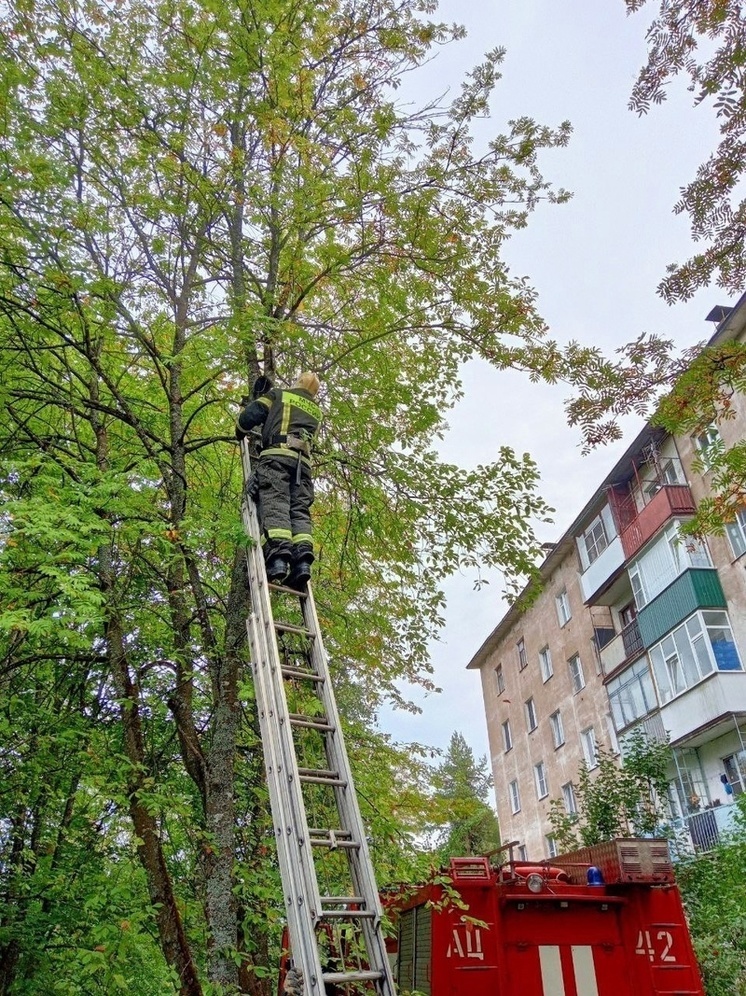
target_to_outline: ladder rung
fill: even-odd
[[[308,595],[307,591],[302,591],[291,588],[287,585],[283,585],[270,582],[268,586],[270,590],[275,592],[294,595],[301,599],[307,599]]]
[[[306,628],[282,622],[275,622],[274,627],[277,631],[306,636],[311,640],[316,635]]]
[[[326,679],[314,672],[298,668],[282,667],[281,672],[284,677],[293,678],[299,678],[317,682],[322,682]]]
[[[309,834],[310,842],[312,847],[328,847],[332,849],[340,848],[357,849],[361,846],[358,841],[352,839],[352,832],[348,830],[316,828],[309,828]]]
[[[322,973],[322,978],[324,983],[335,984],[342,984],[363,981],[377,981],[383,977],[383,973],[375,971],[364,971],[360,971],[329,973]]]
[[[347,783],[345,780],[341,779],[338,772],[324,769],[311,769],[301,768],[299,771],[300,781],[304,783],[319,784],[334,786],[341,786],[346,787]]]
[[[326,903],[336,905],[359,905],[363,904],[367,901],[364,896],[357,895],[353,896],[321,896],[319,897],[322,904]]]
[[[331,849],[335,849],[339,848],[346,849],[359,849],[360,845],[357,841],[349,840],[332,841],[327,839],[311,838],[310,842],[312,847],[327,847]]]
[[[312,717],[299,714],[289,714],[289,719],[292,726],[297,727],[308,728],[323,731],[334,731],[335,727],[329,723],[326,717]]]
[[[377,912],[370,910],[353,910],[349,909],[345,910],[326,910],[322,909],[319,915],[321,919],[373,919],[377,917]]]

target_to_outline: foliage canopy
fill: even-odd
[[[566,144],[569,125],[549,128],[519,116],[479,149],[471,125],[488,111],[503,52],[489,52],[448,105],[410,109],[396,98],[401,79],[461,31],[433,21],[430,0],[227,0],[43,0],[0,6],[3,52],[0,61],[0,397],[5,415],[0,431],[0,685],[2,693],[0,760],[0,993],[66,992],[82,976],[108,991],[265,994],[282,903],[269,841],[267,802],[245,646],[246,584],[238,510],[241,482],[232,426],[239,397],[260,371],[286,384],[301,367],[320,370],[327,418],[317,463],[318,604],[357,767],[372,765],[377,777],[360,776],[379,868],[400,879],[418,866],[413,841],[424,812],[423,772],[370,725],[385,697],[403,706],[402,682],[432,685],[426,642],[442,621],[442,581],[453,569],[500,566],[509,582],[533,573],[533,523],[551,512],[536,493],[537,468],[505,447],[472,470],[444,464],[435,449],[460,390],[459,367],[472,357],[550,377],[543,355],[551,348],[529,284],[507,272],[501,249],[541,199],[564,201],[539,171],[540,150]],[[78,894],[91,896],[69,944],[70,905]]]

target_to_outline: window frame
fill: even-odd
[[[495,669],[495,675],[498,695],[504,694],[505,690],[505,677],[502,663],[499,663]]]
[[[598,746],[594,727],[590,726],[580,733],[583,758],[588,770],[593,770],[599,765]],[[587,746],[592,747],[591,751],[586,750]],[[590,753],[593,764],[589,760],[589,753]]]
[[[735,521],[724,524],[729,543],[735,559],[739,559],[746,551],[746,505],[736,511]],[[734,541],[734,534],[737,538],[740,549],[736,550],[736,544]]]
[[[744,667],[727,610],[723,609],[700,609],[689,616],[648,649],[648,653],[659,701],[662,706],[667,704],[716,673],[744,672]],[[731,639],[725,642],[732,644],[739,667],[721,667],[713,645],[710,630],[725,630],[727,626]],[[726,619],[724,623],[707,622],[706,616],[721,615]],[[710,667],[704,672],[700,652],[703,648]],[[690,681],[688,671],[696,671],[697,677]],[[695,622],[699,629],[694,632]],[[686,652],[682,658],[682,649]]]
[[[554,674],[550,648],[548,644],[539,651],[539,657],[540,671],[543,683],[547,683]]]
[[[690,569],[713,569],[712,557],[706,542],[681,536],[680,529],[683,520],[674,519],[646,548],[627,569],[629,579],[638,612],[648,605],[685,572]],[[662,556],[662,550],[666,550],[666,555]]]
[[[543,760],[534,764],[534,775],[537,798],[540,800],[545,798],[549,795],[548,780],[546,766]]]
[[[527,730],[529,734],[538,729],[538,718],[535,701],[533,696],[531,696],[526,700],[524,702],[524,711],[526,720]]]
[[[516,642],[516,647],[518,656],[519,670],[522,671],[528,666],[528,660],[525,643],[525,639],[522,637]]]
[[[572,816],[578,814],[577,799],[573,782],[570,781],[562,785],[563,801],[567,815]],[[568,806],[568,799],[570,800],[570,804]]]
[[[571,682],[574,695],[578,694],[586,687],[586,683],[580,654],[576,653],[572,657],[568,659],[568,666],[571,678]],[[577,661],[578,668],[577,673],[580,680],[579,686],[576,681],[576,675],[573,666],[573,661]]]
[[[561,716],[561,709],[558,709],[549,716],[550,728],[551,726],[554,749],[557,750],[565,744],[565,737],[563,724]]]
[[[717,455],[715,451],[723,452],[724,442],[716,422],[711,422],[703,431],[696,433],[691,437],[695,448],[701,461],[703,472],[707,472],[711,469],[713,461],[713,456]]]
[[[555,605],[560,628],[563,628],[572,618],[572,614],[567,589],[565,586],[555,597]]]
[[[548,858],[554,858],[560,853],[556,839],[553,834],[545,835]]]
[[[659,708],[655,682],[649,660],[645,655],[606,684],[613,726],[616,731],[621,731],[633,723]],[[645,707],[643,711],[637,712],[636,706],[639,699]]]
[[[511,810],[512,815],[515,815],[521,811],[520,792],[517,778],[508,783],[508,788]]]
[[[506,719],[501,725],[503,739],[504,753],[507,753],[512,750],[514,745],[513,743],[512,732],[509,719]]]
[[[588,566],[592,564],[600,557],[610,544],[610,540],[607,534],[605,522],[600,512],[584,531],[582,535]]]

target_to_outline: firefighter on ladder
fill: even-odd
[[[291,389],[273,388],[265,377],[264,390],[242,410],[237,420],[236,435],[240,441],[258,426],[262,426],[262,448],[257,464],[258,500],[263,549],[268,578],[272,582],[303,589],[310,578],[314,554],[310,510],[314,497],[311,469],[311,447],[322,418],[322,412],[315,400],[319,389],[319,378],[314,372],[303,372]]]

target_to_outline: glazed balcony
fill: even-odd
[[[715,670],[671,701],[661,707],[660,714],[664,726],[670,735],[672,744],[684,743],[704,729],[715,726],[723,718],[746,712],[746,674],[742,671],[723,671]]]
[[[615,536],[602,552],[587,568],[580,576],[581,588],[584,601],[591,604],[596,603],[598,594],[606,589],[609,583],[620,572],[625,560],[624,551],[619,537]]]
[[[629,506],[623,509],[617,501],[615,511],[625,524],[620,533],[622,545],[626,559],[632,558],[653,535],[672,517],[691,514],[697,511],[688,485],[674,484],[663,484],[655,493],[639,512]],[[632,501],[631,495],[624,504]]]
[[[649,648],[698,609],[723,609],[728,607],[717,570],[710,568],[688,568],[639,612],[637,619],[644,647]]]

